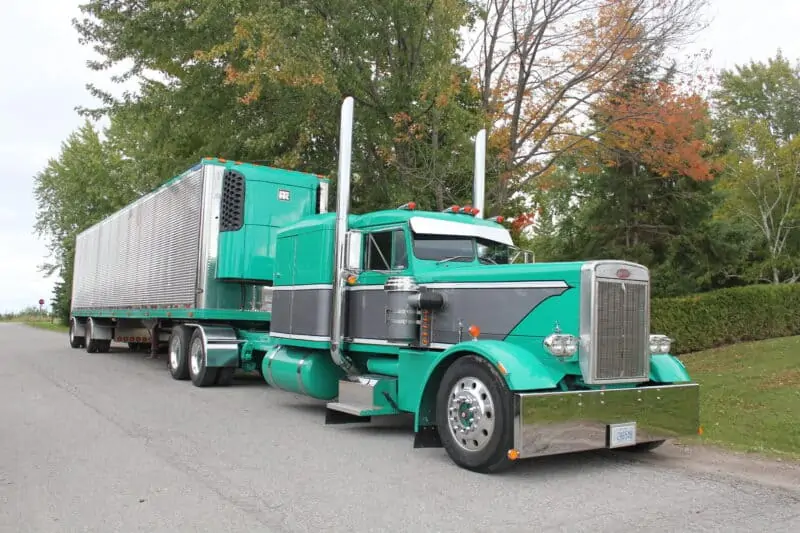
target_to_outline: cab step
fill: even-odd
[[[401,413],[396,403],[397,395],[397,377],[367,374],[339,380],[339,392],[337,401],[328,403],[326,411],[326,424],[335,424],[365,422],[369,422],[373,416],[397,415]]]

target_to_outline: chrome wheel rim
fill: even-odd
[[[173,370],[176,370],[178,366],[178,356],[181,349],[181,341],[179,337],[175,336],[170,344],[170,364]]]
[[[196,341],[192,343],[191,350],[191,358],[190,358],[192,373],[195,375],[199,374],[200,368],[200,360],[202,356],[202,351],[201,340],[197,339]]]
[[[460,379],[451,390],[448,403],[448,424],[450,432],[458,445],[467,451],[474,452],[482,450],[488,443],[493,436],[495,424],[495,412],[493,399],[487,386],[479,379],[472,377],[465,377]]]

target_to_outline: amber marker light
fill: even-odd
[[[519,459],[520,455],[519,451],[515,449],[509,449],[507,453],[508,458],[513,461]]]
[[[703,435],[703,427],[701,426],[699,426],[698,431],[698,435]]]
[[[348,285],[352,286],[355,285],[358,279],[357,276],[353,275],[349,275],[346,280]]]
[[[498,369],[504,376],[508,374],[508,372],[504,365],[500,362],[497,362],[497,365],[496,365]]]
[[[468,328],[468,332],[473,339],[473,340],[477,340],[477,339],[480,334],[480,329],[477,325],[472,325]]]

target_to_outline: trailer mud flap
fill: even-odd
[[[607,448],[615,448],[697,434],[699,427],[699,384],[688,384],[642,387],[627,389],[578,391],[545,393],[515,394],[514,446],[521,458],[551,455]]]

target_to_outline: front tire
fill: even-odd
[[[170,373],[175,380],[188,380],[190,376],[189,367],[189,349],[192,337],[191,333],[191,329],[184,326],[176,326],[172,328],[169,340],[169,346],[168,350],[169,356],[169,367]]]
[[[214,384],[218,376],[219,368],[210,368],[206,366],[206,348],[201,329],[195,328],[190,340],[189,349],[189,374],[193,384],[199,387],[206,387]]]
[[[480,356],[468,355],[459,358],[446,370],[438,389],[436,407],[438,432],[443,446],[452,460],[460,467],[480,473],[493,473],[509,468],[512,464],[507,452],[513,447],[513,397],[504,380],[492,364]]]

